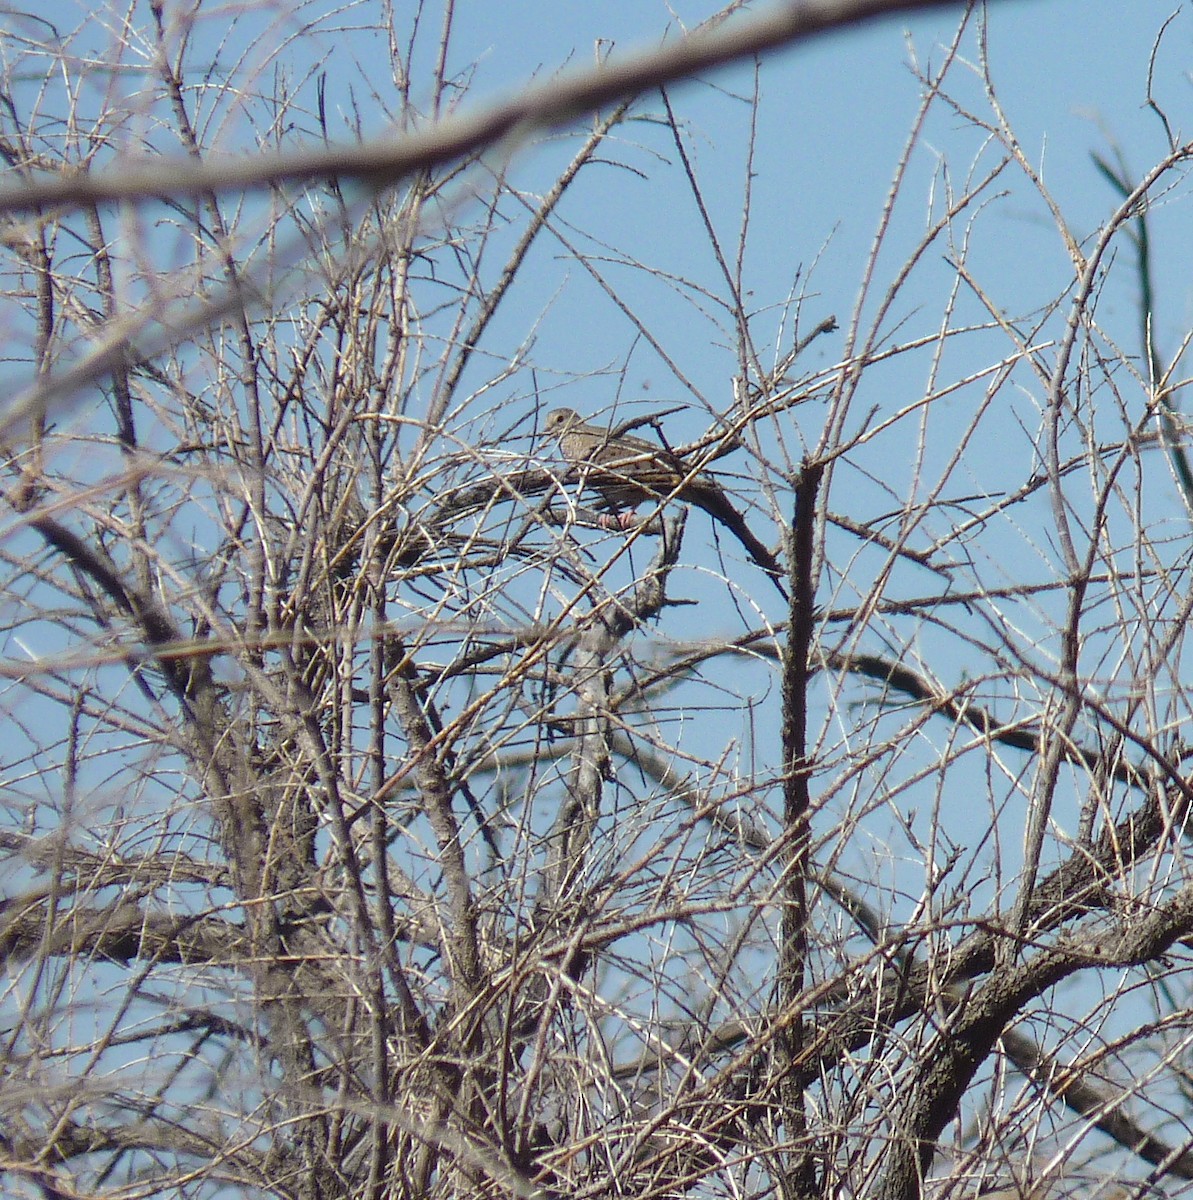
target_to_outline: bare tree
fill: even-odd
[[[463,117],[448,112],[470,75],[452,68],[452,10],[384,11],[368,30],[392,63],[392,91],[348,112],[356,130],[384,106],[399,140],[342,149],[337,79],[350,30],[246,7],[241,41],[216,42],[201,10],[159,2],[127,18],[97,57],[90,23],[71,34],[14,14],[0,112],[4,318],[21,385],[5,416],[3,956],[1,1146],[11,1186],[52,1196],[834,1196],[1179,1194],[1193,1174],[1188,954],[1193,886],[1185,877],[1189,474],[1179,407],[1184,340],[1165,349],[1153,280],[1158,202],[1186,203],[1189,154],[1153,104],[1169,145],[1142,176],[1108,156],[1108,215],[1089,237],[1078,236],[1003,112],[978,17],[967,11],[939,62],[919,70],[921,105],[847,313],[827,312],[806,274],[784,296],[753,296],[749,274],[765,64],[745,70],[742,209],[728,238],[673,80],[904,3],[791,6],[743,22],[733,4],[686,40]],[[648,259],[633,229],[612,245],[576,218],[632,174],[683,188],[704,269],[683,273]],[[1013,195],[1043,217],[1062,262],[1043,301],[1003,296],[981,266],[991,215]],[[572,367],[548,326],[573,295],[625,321],[620,361]],[[909,165],[939,119],[983,135],[972,162],[942,162],[926,205]],[[688,370],[665,326],[672,305],[733,364],[711,384]],[[624,404],[641,353],[683,403]],[[569,125],[524,166],[528,132]],[[260,155],[229,166],[250,129]]]

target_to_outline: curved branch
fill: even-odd
[[[802,0],[777,4],[762,17],[718,27],[704,27],[660,49],[640,53],[522,90],[520,94],[475,112],[444,119],[423,130],[399,137],[383,136],[361,143],[306,150],[272,157],[257,155],[198,164],[192,158],[144,166],[125,163],[101,173],[67,173],[0,189],[0,212],[24,211],[46,205],[90,205],[108,202],[183,196],[347,177],[371,187],[386,187],[414,173],[465,158],[510,137],[523,140],[531,131],[569,125],[585,114],[645,91],[767,51],[795,44],[824,33],[899,13],[957,6],[957,0]]]

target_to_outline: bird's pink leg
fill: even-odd
[[[635,527],[637,516],[633,509],[620,512],[602,515],[598,522],[600,528],[608,530],[627,531]]]

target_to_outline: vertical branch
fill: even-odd
[[[1180,426],[1176,418],[1176,392],[1167,382],[1179,360],[1179,355],[1168,370],[1164,370],[1155,338],[1155,291],[1152,266],[1148,199],[1146,195],[1140,199],[1127,234],[1136,251],[1136,270],[1139,285],[1140,339],[1148,372],[1148,381],[1166,449],[1187,509],[1193,512],[1193,469],[1181,440]],[[1125,201],[1134,191],[1125,163],[1121,161],[1114,167],[1101,155],[1093,154],[1094,164]]]
[[[612,674],[610,663],[618,646],[628,633],[657,615],[665,602],[668,576],[678,557],[687,515],[681,506],[676,513],[666,516],[659,550],[630,597],[606,600],[582,623],[572,659],[571,678],[576,697],[576,709],[573,721],[575,744],[567,797],[552,826],[550,850],[536,904],[535,923],[560,925],[567,905],[556,906],[580,873],[598,817],[605,783],[615,777],[611,752]]]
[[[373,900],[376,925],[387,957],[391,957],[395,939],[392,894],[388,870],[389,822],[385,805],[370,805],[370,826],[375,886]],[[371,790],[376,793],[384,783],[386,747],[385,726],[385,647],[383,638],[374,638],[369,650],[369,694],[368,705],[369,747],[367,753]],[[370,1132],[371,1158],[367,1196],[379,1198],[384,1194],[384,1182],[390,1167],[392,1144],[385,1122],[374,1118]],[[391,1099],[387,1029],[379,1014],[384,1010],[378,1006],[372,1024],[375,1075],[373,1086],[378,1107],[387,1106]],[[376,512],[384,502],[385,484],[381,464],[380,430],[376,421],[367,421],[363,431],[371,505]],[[384,628],[388,619],[386,593],[376,559],[378,538],[375,526],[367,532],[366,568],[369,579],[369,605],[378,628]],[[374,1004],[384,1005],[385,993],[380,967],[373,974]],[[376,392],[366,403],[367,411],[377,411],[379,397]],[[400,999],[408,1004],[410,1000],[399,991]]]
[[[784,805],[785,880],[779,970],[780,1010],[785,1014],[797,1013],[804,987],[807,949],[807,905],[806,884],[809,866],[811,801],[808,783],[810,768],[807,755],[809,656],[815,614],[812,569],[816,498],[823,469],[821,465],[805,463],[796,487],[790,583],[791,589],[789,639],[783,666],[782,695],[782,749]],[[784,1074],[780,1085],[785,1129],[794,1151],[788,1183],[792,1195],[812,1195],[815,1188],[815,1160],[804,1138],[808,1128],[801,1087],[792,1069],[803,1057],[805,1031],[802,1015],[785,1021],[779,1045]]]
[[[419,699],[421,684],[417,668],[408,652],[403,652],[400,666],[393,673],[393,698],[394,710],[406,735],[414,761],[420,797],[439,845],[439,863],[449,898],[451,922],[445,925],[442,947],[445,970],[450,974],[454,1002],[458,1011],[463,1011],[475,996],[481,981],[481,962],[477,924],[478,910],[466,861],[460,827],[452,808],[453,787],[437,751],[437,738]],[[385,793],[383,789],[376,797],[379,802]]]

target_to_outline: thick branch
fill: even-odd
[[[375,187],[388,186],[412,174],[465,158],[507,137],[523,138],[533,131],[570,124],[586,114],[649,89],[834,30],[897,13],[957,6],[955,0],[788,0],[761,17],[698,30],[672,44],[522,90],[518,95],[478,111],[444,119],[423,130],[399,137],[383,136],[361,143],[311,149],[273,157],[260,155],[198,163],[193,158],[143,165],[126,162],[103,173],[67,173],[0,189],[0,212],[23,211],[47,205],[91,205],[117,200],[156,199],[337,178],[354,178]]]
[[[958,1104],[979,1065],[986,1059],[1008,1023],[1032,1000],[1063,979],[1086,967],[1111,968],[1140,965],[1156,958],[1193,929],[1193,887],[1186,887],[1171,900],[1126,928],[1098,937],[1071,937],[1015,967],[996,972],[958,1011],[958,1019],[938,1035],[931,1046],[920,1056],[915,1079],[896,1125],[900,1133],[892,1141],[887,1168],[876,1194],[879,1200],[918,1200],[921,1182],[935,1153],[936,1140],[956,1114]]]

